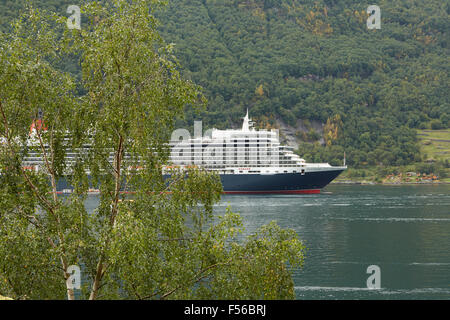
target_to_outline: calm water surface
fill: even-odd
[[[281,227],[294,229],[305,243],[308,249],[303,269],[295,270],[293,274],[297,299],[450,299],[450,185],[420,186],[352,186],[332,185],[323,190],[323,194],[313,195],[225,195],[215,209],[217,214],[222,215],[228,205],[243,218],[247,234],[252,233],[261,226],[275,219]],[[371,275],[366,273],[369,265],[378,265],[381,271],[381,289],[367,289],[366,280]],[[91,198],[88,202],[88,206],[94,206],[97,201]]]
[[[225,196],[215,210],[222,213],[228,204],[243,217],[247,232],[252,232],[260,226],[272,220],[276,220],[280,226],[294,229],[305,243],[308,249],[303,269],[294,271],[294,280],[297,299],[450,299],[450,185],[430,186],[340,186],[334,185],[326,188],[322,194],[293,196],[285,195],[261,196]],[[369,265],[379,265],[381,272],[381,290],[367,290],[366,280],[371,275],[366,272]]]

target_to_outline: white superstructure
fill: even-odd
[[[243,120],[242,128],[235,130],[224,130],[212,129],[204,136],[191,138],[188,132],[179,140],[174,139],[170,141],[169,146],[171,150],[168,167],[176,167],[180,168],[196,166],[215,171],[220,174],[241,174],[245,173],[254,174],[301,173],[323,171],[339,169],[345,169],[346,167],[337,167],[331,166],[327,163],[309,163],[293,152],[293,147],[280,145],[278,130],[257,130],[253,127],[253,123],[249,117],[247,113]],[[38,170],[44,166],[41,150],[35,148],[29,152],[23,163],[24,167],[34,170]],[[90,146],[86,145],[80,150],[67,150],[66,159],[68,165],[73,164],[80,154],[86,154]],[[38,146],[35,130],[32,128],[28,144]],[[113,163],[113,154],[111,153],[108,160]]]
[[[172,149],[170,160],[173,165],[180,166],[197,166],[216,171],[222,174],[253,173],[304,173],[308,171],[326,170],[328,168],[335,168],[326,163],[318,164],[309,164],[293,152],[293,147],[280,145],[278,130],[257,130],[253,128],[253,123],[247,113],[243,121],[242,130],[225,130],[211,129],[210,134],[203,137],[187,138],[169,142]]]

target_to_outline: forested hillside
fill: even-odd
[[[380,0],[368,3],[352,0],[322,0],[310,1],[288,0],[171,0],[165,9],[155,13],[160,20],[160,29],[164,39],[175,44],[175,53],[186,76],[202,86],[209,101],[207,110],[200,115],[191,114],[188,121],[195,117],[204,121],[204,126],[221,128],[238,127],[247,107],[252,118],[262,127],[277,127],[284,123],[295,131],[300,144],[299,153],[310,161],[328,161],[341,164],[345,150],[348,164],[357,166],[366,164],[403,165],[422,160],[416,134],[416,129],[437,129],[450,127],[449,76],[450,67],[449,52],[450,2],[440,0]],[[368,17],[367,6],[376,3],[381,9],[381,29],[368,30],[366,22]],[[1,0],[2,29],[6,30],[6,21],[16,13],[20,6],[16,1]],[[38,5],[65,15],[68,4],[77,4],[71,0],[36,1]],[[310,123],[322,123],[322,130],[314,130]]]

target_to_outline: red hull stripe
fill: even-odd
[[[226,194],[318,194],[320,193],[320,189],[307,189],[305,190],[284,190],[264,191],[226,191],[222,193]]]
[[[320,189],[308,189],[304,190],[285,190],[263,191],[224,191],[223,194],[318,194],[320,193]],[[133,194],[136,192],[124,191],[119,192],[122,193],[129,194]],[[66,192],[58,191],[55,193],[59,194],[63,194]],[[92,192],[95,193],[100,193],[98,192]],[[169,192],[164,192],[167,193],[171,193]]]

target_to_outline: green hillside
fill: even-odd
[[[193,118],[204,120],[204,127],[230,128],[239,126],[246,109],[260,127],[288,127],[299,144],[299,153],[309,161],[327,161],[334,164],[342,163],[344,150],[349,166],[377,165],[404,165],[424,160],[416,130],[450,128],[449,115],[450,107],[448,90],[450,67],[449,50],[450,2],[438,0],[420,0],[376,1],[381,10],[381,29],[369,30],[366,23],[368,3],[351,0],[319,0],[313,1],[281,0],[171,0],[164,10],[154,12],[160,21],[160,29],[164,39],[175,44],[175,53],[186,76],[202,86],[209,101],[207,110],[199,115],[190,113],[186,121],[191,124]],[[14,0],[0,0],[1,26],[6,31],[6,21],[14,15],[19,6]],[[39,6],[50,8],[63,15],[69,2],[64,0],[37,1]],[[67,68],[76,73],[76,67],[72,63]]]

